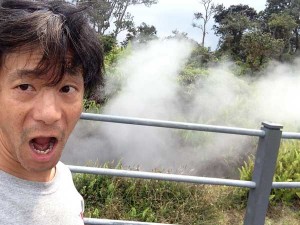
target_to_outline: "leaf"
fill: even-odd
[[[275,198],[275,195],[274,194],[269,196],[269,201],[270,201]]]

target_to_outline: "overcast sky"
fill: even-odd
[[[186,32],[192,38],[198,42],[200,42],[201,36],[200,30],[192,27],[193,17],[194,12],[203,12],[203,8],[199,0],[158,0],[159,3],[150,7],[139,5],[134,6],[129,9],[130,13],[134,16],[134,21],[136,26],[140,25],[143,21],[149,25],[154,25],[158,32],[158,37],[165,37],[171,35],[172,31],[176,29],[181,32]],[[242,4],[248,5],[254,8],[258,11],[265,9],[266,0],[212,0],[216,4],[222,4],[227,7],[231,5]],[[207,38],[205,46],[215,48],[218,40],[219,39],[213,35],[214,31],[210,30]],[[210,22],[210,28],[213,24],[213,18]]]

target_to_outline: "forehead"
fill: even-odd
[[[31,71],[35,69],[42,57],[39,51],[29,51],[25,52],[25,51],[18,50],[10,53],[5,54],[5,55],[2,59],[0,70],[0,75],[2,79],[13,80],[21,77],[20,71]]]
[[[25,69],[32,70],[36,68],[42,57],[42,55],[40,51],[34,51],[26,52],[22,51],[19,51],[15,52],[6,54],[1,65],[1,70],[7,70],[11,71],[12,70]]]
[[[36,68],[36,67],[41,60],[43,56],[45,53],[42,49],[37,46],[32,46],[31,49],[25,48],[20,48],[12,52],[5,54],[3,60],[1,64],[1,67],[5,66],[8,67],[12,64],[16,67],[25,67],[29,69],[32,68],[32,69]],[[66,55],[65,60],[67,63],[72,61],[73,56],[71,52],[72,51],[68,51]]]
[[[67,74],[76,75],[83,75],[80,71],[76,70],[76,73],[68,73],[68,64],[72,64],[72,54],[68,53],[65,58],[64,61],[64,64],[59,64],[63,62],[59,61],[53,64],[53,67],[48,67],[51,62],[49,60],[43,61],[43,65],[41,62],[43,60],[44,52],[38,48],[35,50],[27,50],[20,49],[16,51],[6,54],[1,64],[0,73],[3,77],[4,74],[8,76],[7,78],[12,79],[26,75],[36,78],[44,78],[50,81],[55,77],[59,76],[63,77]],[[65,67],[66,69],[63,75],[59,75],[61,66]],[[49,70],[49,68],[53,68]]]

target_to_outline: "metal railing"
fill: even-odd
[[[300,188],[300,182],[272,182],[275,171],[276,163],[281,139],[300,139],[300,133],[282,132],[282,126],[277,124],[263,122],[260,130],[221,126],[216,126],[168,121],[114,116],[98,114],[82,113],[81,120],[88,120],[117,123],[168,128],[200,131],[240,135],[254,136],[259,137],[259,141],[255,159],[254,169],[252,177],[252,181],[248,181],[228,179],[202,177],[160,173],[135,171],[111,169],[79,166],[68,166],[73,173],[82,173],[123,177],[163,180],[169,181],[202,184],[219,185],[232,186],[250,189],[244,220],[244,225],[264,225],[266,214],[269,202],[269,196],[272,188]],[[148,225],[159,225],[159,223],[151,223],[127,221],[89,218],[84,218],[85,224],[104,224],[123,225],[127,224]]]

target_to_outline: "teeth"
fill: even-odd
[[[51,141],[49,145],[49,148],[43,151],[41,151],[35,148],[34,144],[32,142],[31,145],[34,151],[38,153],[39,154],[43,154],[44,155],[48,153],[53,149],[54,143]]]

